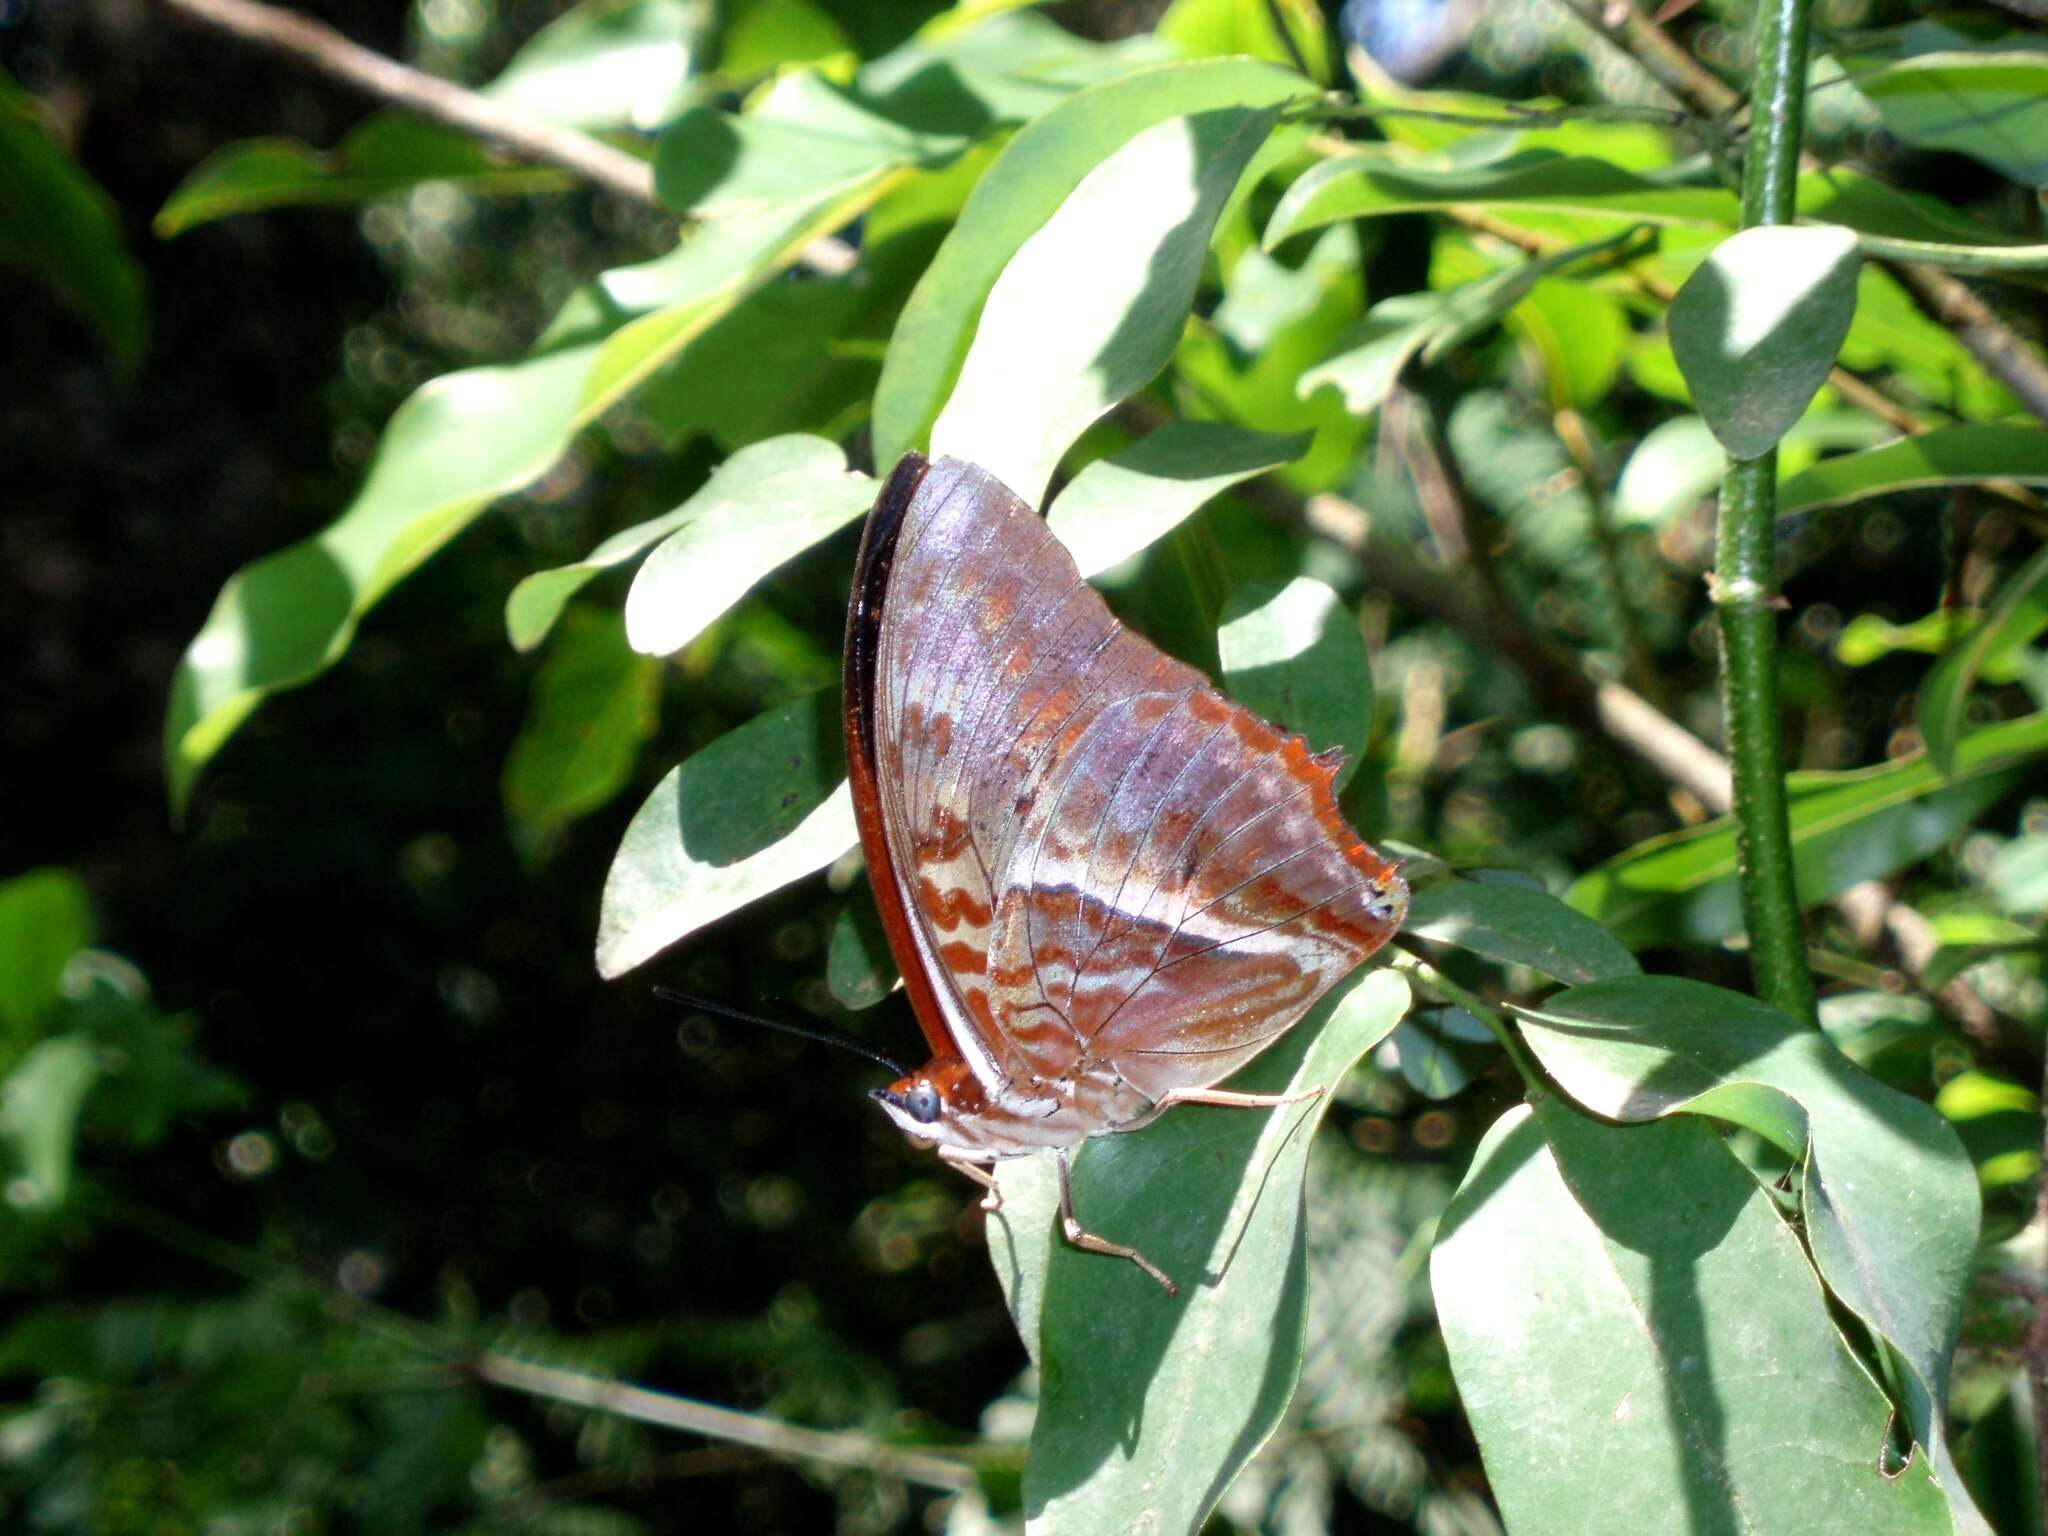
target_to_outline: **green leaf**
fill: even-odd
[[[708,0],[584,0],[533,35],[482,94],[555,124],[591,131],[615,128],[651,130],[668,121],[689,100],[694,72],[716,26],[715,6]]]
[[[93,941],[92,917],[84,883],[68,870],[52,866],[30,870],[0,883],[0,1067],[13,1059],[11,1046],[25,1046],[33,1037],[33,1028],[58,1004],[62,980],[67,961]]]
[[[831,863],[857,842],[850,791],[839,777],[843,766],[837,691],[826,690],[766,712],[694,754],[667,774],[635,815],[608,872],[601,907],[596,963],[603,977],[615,978],[720,917]]]
[[[1725,472],[1726,458],[1717,439],[1702,417],[1691,415],[1664,420],[1648,432],[1625,463],[1614,494],[1614,514],[1622,525],[1660,526],[1689,510],[1717,489]]]
[[[1227,691],[1238,701],[1291,734],[1303,735],[1313,751],[1341,750],[1334,786],[1339,792],[1355,772],[1371,732],[1374,704],[1372,669],[1357,623],[1332,588],[1310,577],[1298,577],[1286,583],[1251,582],[1233,589],[1223,606],[1217,643]]]
[[[1779,487],[1779,516],[1788,517],[1894,492],[1948,485],[1980,484],[2001,479],[2048,486],[2048,436],[2037,427],[1968,425],[1940,429],[1823,461],[1786,479]]]
[[[1518,884],[1457,879],[1421,885],[1414,890],[1404,932],[1466,950],[1500,962],[1523,965],[1566,983],[1578,983],[1639,973],[1639,967],[1630,952],[1603,927],[1546,892]]]
[[[1948,1460],[1942,1410],[1978,1233],[1976,1179],[1957,1138],[1934,1109],[1868,1076],[1803,1022],[1746,996],[1678,977],[1635,977],[1570,989],[1521,1014],[1525,1038],[1548,1074],[1582,1106],[1611,1120],[1640,1121],[1688,1110],[1742,1123],[1805,1164],[1801,1204],[1814,1261],[1830,1290],[1903,1359],[1910,1372],[1902,1394],[1913,1437],[1928,1450],[1962,1528],[1984,1529]]]
[[[827,954],[827,985],[834,998],[849,1010],[860,1011],[875,1006],[889,995],[899,978],[870,889],[864,883],[852,893],[833,926]]]
[[[53,288],[83,321],[122,368],[132,371],[140,363],[146,339],[148,308],[146,275],[123,241],[116,206],[99,184],[79,168],[45,125],[39,103],[0,71],[0,265],[24,267]]]
[[[1089,1140],[1074,1158],[1074,1199],[1084,1227],[1136,1246],[1182,1285],[1172,1300],[1130,1264],[1075,1250],[1055,1234],[1053,1172],[1046,1157],[998,1164],[1005,1207],[988,1221],[991,1256],[1020,1331],[1039,1363],[1042,1386],[1025,1478],[1025,1504],[1034,1531],[1195,1530],[1229,1482],[1278,1424],[1300,1369],[1306,1274],[1301,1228],[1301,1183],[1311,1141],[1338,1079],[1397,1024],[1409,1004],[1407,986],[1397,973],[1375,968],[1345,981],[1229,1086],[1251,1092],[1323,1092],[1315,1101],[1272,1109],[1175,1108],[1141,1131]]]
[[[1063,488],[1046,513],[1046,521],[1072,554],[1085,577],[1099,574],[1151,546],[1225,488],[1295,460],[1309,444],[1310,434],[1268,434],[1217,422],[1175,421],[1161,426],[1128,447],[1086,466]]]
[[[1052,217],[1087,174],[1141,132],[1171,118],[1229,107],[1253,108],[1280,103],[1306,93],[1307,85],[1298,74],[1242,59],[1160,66],[1083,90],[1056,105],[1020,130],[980,182],[907,303],[891,337],[874,403],[875,462],[889,465],[922,442],[955,383],[985,301],[1013,255]]]
[[[1605,399],[1621,368],[1629,331],[1619,299],[1586,284],[1549,278],[1534,285],[1524,299],[1505,314],[1504,322],[1509,331],[1526,341],[1541,361],[1552,410],[1591,408]]]
[[[393,415],[361,491],[340,517],[319,535],[256,562],[231,577],[182,660],[174,680],[165,731],[166,772],[173,808],[181,810],[198,772],[269,693],[309,682],[344,654],[361,619],[389,590],[461,531],[494,499],[538,477],[560,456],[573,434],[679,350],[767,276],[792,262],[812,238],[844,221],[850,205],[823,201],[759,218],[706,225],[674,252],[647,264],[609,272],[570,297],[531,356],[518,362],[445,374],[417,390]]]
[[[1285,64],[1301,57],[1318,83],[1327,84],[1333,79],[1328,27],[1314,0],[1285,0],[1248,6],[1237,0],[1174,0],[1157,22],[1156,35],[1186,57],[1243,55]]]
[[[1446,207],[1533,207],[1550,212],[1619,219],[1628,223],[1723,228],[1737,223],[1740,202],[1725,189],[1661,185],[1597,157],[1561,155],[1549,150],[1528,150],[1488,164],[1435,167],[1406,163],[1402,152],[1375,146],[1322,161],[1294,182],[1276,206],[1262,240],[1268,251],[1297,233],[1337,221]]]
[[[1934,1107],[1954,1129],[1977,1172],[1978,1181],[1986,1192],[2029,1183],[2040,1173],[2043,1124],[2038,1096],[2029,1088],[1982,1071],[1966,1070],[1945,1081],[1936,1095]]]
[[[628,782],[644,742],[655,732],[659,713],[660,668],[630,650],[618,615],[585,613],[568,625],[535,679],[527,718],[506,757],[502,796],[518,845],[530,855],[542,850],[564,825],[608,803]]]
[[[1956,744],[1962,730],[1964,714],[1972,688],[1984,669],[2031,642],[2048,624],[2048,545],[2044,545],[2001,589],[1987,609],[1980,624],[1954,649],[1931,669],[1918,694],[1915,716],[1929,756],[1945,775],[1954,771]]]
[[[1062,455],[1086,427],[1163,368],[1182,332],[1217,218],[1277,120],[1278,107],[1224,109],[1171,119],[1144,130],[1091,171],[1051,218],[1020,247],[991,291],[953,393],[932,429],[932,451],[978,463],[1028,502],[1036,505]]]
[[[843,28],[829,14],[805,0],[760,0],[733,18],[725,33],[718,65],[719,74],[742,79],[788,67],[815,64],[857,51]]]
[[[7,1205],[32,1214],[47,1213],[62,1205],[68,1196],[80,1115],[87,1096],[101,1073],[93,1041],[81,1034],[65,1034],[36,1044],[0,1083],[0,1146],[9,1152],[4,1194]]]
[[[752,446],[727,462],[693,501],[706,503],[652,551],[634,579],[625,603],[626,634],[635,651],[664,656],[680,650],[777,567],[863,515],[875,498],[876,486],[869,477],[847,471],[843,452],[834,444],[812,436],[790,435]]]
[[[1433,1101],[1448,1100],[1461,1092],[1471,1083],[1471,1075],[1454,1049],[1440,1034],[1422,1024],[1418,1016],[1403,1020],[1374,1055],[1377,1065],[1394,1068],[1417,1094]]]
[[[687,113],[662,135],[655,154],[655,186],[662,203],[679,212],[710,219],[741,217],[821,196],[841,196],[909,167],[938,168],[956,158],[968,142],[961,136],[922,133],[873,110],[853,93],[810,70],[783,77],[756,107],[742,115],[702,107]]]
[[[1520,1536],[1576,1536],[1588,1530],[1799,1531],[1819,1533],[1948,1532],[1950,1523],[1923,1456],[1894,1476],[1882,1456],[1891,1408],[1837,1331],[1798,1239],[1751,1176],[1710,1129],[1692,1116],[1624,1129],[1593,1122],[1547,1097],[1503,1116],[1488,1132],[1439,1226],[1430,1275],[1454,1375],[1506,1525]]]
[[[1946,779],[1924,753],[1854,771],[1794,773],[1786,777],[1798,896],[1803,907],[1815,905],[1866,879],[1884,877],[1910,866],[1945,844],[2024,778],[2026,762],[2048,752],[2048,712],[1973,731],[1958,743],[1954,772]],[[1645,841],[1581,876],[1565,895],[1567,903],[1603,924],[1631,949],[1670,943],[1713,943],[1741,930],[1742,919],[1735,879],[1736,857],[1732,821],[1724,819]]]
[[[2028,188],[2048,183],[2048,57],[2037,51],[2003,53],[1930,53],[1903,59],[1870,72],[1853,74],[1855,86],[1875,107],[1886,128],[1902,142],[1918,147],[1950,150],[1970,156]],[[1859,61],[1845,57],[1844,66],[1856,71]]]
[[[1613,237],[1551,252],[1449,289],[1399,295],[1376,304],[1365,314],[1362,342],[1301,375],[1297,392],[1305,399],[1326,384],[1337,387],[1351,412],[1362,416],[1378,409],[1411,359],[1419,354],[1430,363],[1491,326],[1522,300],[1540,280],[1582,260],[1611,253],[1635,237],[1631,229]]]
[[[168,239],[217,219],[283,207],[350,204],[407,191],[430,180],[455,182],[476,193],[519,194],[568,188],[576,182],[567,172],[502,160],[471,136],[431,121],[395,111],[376,114],[352,129],[334,152],[322,152],[292,138],[257,138],[229,144],[211,154],[180,183],[156,214],[153,227],[159,237]]]
[[[2048,911],[2048,833],[2032,833],[2014,839],[2000,850],[1987,877],[1987,885],[2001,912],[2010,917],[2037,916]]]
[[[1840,227],[1777,227],[1748,229],[1721,243],[1684,284],[1669,308],[1671,345],[1699,410],[1730,455],[1742,461],[1767,453],[1802,415],[1832,367],[1854,316],[1859,258],[1854,235]]]

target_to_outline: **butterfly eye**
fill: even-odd
[[[913,1119],[922,1124],[931,1124],[939,1118],[943,1107],[938,1092],[927,1082],[919,1082],[903,1098],[903,1108]]]

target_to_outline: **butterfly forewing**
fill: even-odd
[[[991,476],[969,464],[900,466],[868,539],[849,641],[849,713],[871,758],[875,807],[863,816],[864,845],[881,838],[914,943],[912,963],[928,965],[938,1020],[924,1019],[936,1050],[956,1049],[994,1091],[1055,1098],[1079,1079],[1109,1075],[1148,1097],[1217,1082],[1295,1021],[1322,992],[1384,941],[1399,921],[1400,885],[1391,868],[1357,840],[1334,806],[1331,765],[1208,687],[1203,676],[1120,626],[1040,518]],[[855,648],[865,592],[872,651]]]

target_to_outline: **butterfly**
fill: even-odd
[[[865,524],[849,607],[843,691],[848,767],[863,852],[889,944],[933,1059],[873,1095],[902,1130],[987,1187],[986,1209],[1000,1208],[993,1163],[1049,1149],[1058,1157],[1062,1232],[1077,1248],[1130,1260],[1174,1295],[1176,1284],[1138,1250],[1085,1230],[1074,1210],[1069,1151],[1089,1136],[1137,1129],[1178,1103],[1268,1108],[1292,1100],[1215,1087],[1275,1040],[1400,927],[1409,896],[1395,865],[1359,841],[1334,802],[1335,752],[1321,754],[1217,692],[1203,675],[1119,623],[1042,518],[997,479],[971,462],[910,454],[890,474]]]

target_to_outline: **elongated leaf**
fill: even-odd
[[[932,451],[978,462],[1030,504],[1039,501],[1058,461],[1084,428],[1159,372],[1181,334],[1217,217],[1277,120],[1278,108],[1229,108],[1168,120],[1145,130],[1090,172],[1049,221],[1018,250],[991,292],[953,394],[932,430]]]
[[[1883,1456],[1890,1406],[1838,1334],[1800,1243],[1761,1188],[1712,1131],[1691,1116],[1628,1129],[1601,1125],[1546,1097],[1495,1122],[1440,1224],[1430,1274],[1453,1370],[1507,1526],[1522,1536],[1679,1528],[1698,1532],[1947,1533],[1950,1523],[1923,1456],[1894,1477]]]
[[[2027,761],[2048,752],[2048,714],[2036,714],[1968,734],[1957,745],[1955,768],[1947,781],[1924,753],[1860,771],[1789,774],[1787,784],[1797,889],[1802,906],[1812,906],[1863,880],[1897,873],[1939,848],[2025,777]],[[1632,949],[1663,943],[1713,943],[1741,930],[1742,920],[1736,885],[1733,823],[1725,818],[1644,842],[1580,877],[1565,895],[1568,904],[1600,922]]]
[[[1859,257],[1854,236],[1840,227],[1766,227],[1747,230],[1721,243],[1686,282],[1672,302],[1669,319],[1671,343],[1696,405],[1724,447],[1738,460],[1752,459],[1773,448],[1804,412],[1834,363],[1854,315]]]
[[[663,656],[681,649],[768,574],[794,556],[862,516],[877,492],[871,478],[847,471],[842,450],[822,439],[794,434],[752,446],[728,461],[714,478],[719,495],[657,546],[636,575],[625,604],[626,633],[635,651]]]
[[[584,0],[537,32],[522,46],[483,94],[550,122],[591,131],[614,128],[655,129],[669,120],[689,99],[693,78],[717,23],[712,0]]]
[[[1313,751],[1339,750],[1345,755],[1335,778],[1339,792],[1354,773],[1372,730],[1374,702],[1371,666],[1356,621],[1328,585],[1306,576],[1284,584],[1252,583],[1234,589],[1223,606],[1217,642],[1227,690],[1236,699],[1289,732],[1304,735]]]
[[[674,252],[653,262],[607,274],[570,297],[533,355],[517,363],[445,374],[419,389],[393,416],[362,488],[348,509],[320,535],[253,563],[230,579],[179,665],[165,724],[166,771],[173,808],[182,808],[198,772],[269,693],[311,681],[345,652],[362,617],[398,582],[468,525],[492,500],[545,472],[576,432],[730,308],[750,287],[791,262],[812,238],[844,221],[854,205],[826,202],[703,227]]]
[[[154,217],[156,235],[167,239],[221,218],[291,206],[351,204],[403,192],[429,181],[453,181],[476,193],[516,195],[571,187],[576,180],[566,172],[503,160],[469,134],[397,111],[376,114],[353,129],[333,152],[323,152],[292,138],[257,138],[229,144],[208,157],[181,182]]]
[[[0,265],[25,267],[61,296],[121,366],[132,369],[140,362],[147,334],[148,300],[145,273],[122,239],[114,205],[101,186],[77,166],[45,124],[38,103],[0,71]]]
[[[2048,435],[2036,427],[1970,425],[1939,429],[1824,461],[1787,478],[1779,488],[1780,517],[1788,517],[1898,491],[2003,479],[2048,486]]]
[[[4,1171],[4,1198],[16,1209],[31,1213],[48,1212],[63,1204],[69,1193],[79,1118],[87,1096],[101,1073],[93,1040],[82,1034],[67,1034],[44,1040],[33,1047],[0,1082],[0,1145],[8,1154]]]
[[[1403,156],[1381,145],[1323,161],[1294,182],[1275,208],[1262,240],[1269,251],[1296,233],[1341,220],[1452,206],[1489,207],[1528,205],[1555,212],[1616,218],[1631,223],[1687,225],[1708,228],[1734,227],[1740,214],[1735,194],[1720,188],[1661,185],[1598,157],[1561,155],[1550,150],[1527,150],[1486,165],[1437,168],[1403,162]]]
[[[1555,251],[1446,290],[1399,295],[1374,305],[1365,315],[1362,340],[1349,350],[1302,374],[1297,389],[1304,400],[1326,384],[1337,387],[1350,411],[1363,416],[1379,408],[1408,363],[1419,354],[1430,362],[1494,324],[1542,279],[1584,259],[1611,252],[1632,238],[1631,230],[1610,238]]]
[[[617,977],[709,923],[834,861],[857,841],[850,791],[839,778],[843,765],[836,692],[826,690],[767,712],[691,756],[665,777],[634,816],[607,876],[601,907],[596,963],[602,976]]]
[[[1636,977],[1569,989],[1522,1013],[1528,1042],[1551,1077],[1582,1105],[1613,1120],[1646,1120],[1688,1109],[1744,1124],[1804,1163],[1803,1209],[1814,1260],[1831,1291],[1903,1358],[1911,1373],[1904,1396],[1913,1437],[1928,1451],[1961,1529],[1985,1530],[1947,1456],[1943,1404],[1977,1237],[1976,1177],[1958,1140],[1937,1111],[1856,1069],[1821,1033],[1752,998],[1678,977]]]
[[[1308,83],[1290,71],[1240,59],[1163,65],[1078,92],[1023,127],[974,190],[953,229],[919,282],[892,333],[874,403],[874,450],[877,463],[891,463],[924,440],[954,384],[988,293],[1010,260],[1095,167],[1141,132],[1173,117],[1230,107],[1261,107],[1307,93]]]
[[[1232,1081],[1232,1088],[1258,1092],[1324,1091],[1314,1102],[1264,1110],[1176,1107],[1143,1131],[1092,1140],[1075,1157],[1075,1203],[1089,1229],[1136,1246],[1181,1283],[1181,1295],[1171,1300],[1127,1263],[1081,1252],[1058,1239],[1051,1215],[1056,1202],[1049,1157],[999,1165],[1005,1208],[988,1223],[991,1254],[1019,1327],[1041,1366],[1042,1393],[1026,1471],[1025,1502],[1032,1529],[1046,1534],[1193,1530],[1279,1421],[1300,1367],[1306,1271],[1301,1232],[1301,1183],[1310,1141],[1338,1078],[1398,1023],[1410,1000],[1402,977],[1381,968],[1341,984],[1283,1039]]]
[[[0,883],[0,1071],[34,1038],[33,1026],[57,1004],[64,968],[72,956],[92,942],[92,918],[84,884],[74,873],[56,866],[30,870]]]
[[[1928,53],[1895,62],[1875,71],[1853,75],[1856,87],[1877,110],[1887,129],[1903,142],[1920,147],[1952,150],[1972,157],[2029,188],[2048,183],[2048,57],[2036,51],[2006,53]]]
[[[658,720],[660,669],[629,649],[621,620],[614,614],[584,614],[580,623],[571,623],[534,680],[528,717],[508,753],[503,774],[503,800],[519,846],[530,853],[540,851],[563,825],[604,805],[623,788]]]
[[[1047,522],[1074,556],[1084,576],[1094,576],[1149,547],[1227,487],[1294,460],[1308,445],[1310,434],[1268,434],[1216,422],[1178,421],[1163,425],[1129,447],[1087,466],[1064,487],[1047,512]]]
[[[744,216],[826,194],[839,195],[902,167],[938,168],[956,157],[968,144],[963,136],[923,134],[877,112],[853,94],[809,70],[784,77],[754,109],[742,115],[701,107],[680,118],[661,138],[655,157],[656,192],[668,207],[703,219]]]
[[[1569,984],[1639,973],[1639,967],[1629,951],[1603,927],[1546,892],[1517,884],[1456,879],[1416,887],[1403,931],[1507,963],[1524,965]]]
[[[2048,546],[2043,547],[2005,583],[1986,611],[1982,621],[1966,639],[1933,667],[1919,692],[1915,715],[1929,756],[1945,775],[1954,773],[1955,751],[1971,689],[1986,667],[2032,641],[2048,624]]]

